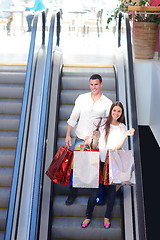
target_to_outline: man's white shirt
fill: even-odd
[[[91,96],[91,92],[87,93],[85,93],[78,96],[75,102],[75,105],[70,116],[70,117],[67,122],[70,126],[75,127],[76,125],[76,129],[75,132],[77,137],[81,139],[83,139],[87,136],[92,136],[92,134],[95,129],[100,117],[104,118],[108,116],[112,102],[111,100],[102,94],[99,100],[98,100],[94,102]]]

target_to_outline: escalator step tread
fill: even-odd
[[[0,113],[3,114],[15,114],[20,115],[21,111],[22,101],[22,99],[0,99]]]
[[[5,187],[1,188],[0,186],[0,208],[8,208],[9,200],[10,192],[10,188],[3,188]]]
[[[12,180],[13,168],[0,168],[0,187],[6,187],[11,186]]]
[[[79,75],[83,76],[90,75],[97,73],[105,76],[111,74],[115,73],[114,72],[114,68],[113,70],[112,64],[111,66],[107,68],[108,67],[85,67],[81,66],[83,67],[69,66],[64,66],[63,69],[63,76],[66,75],[72,76],[74,75],[78,76]]]
[[[90,91],[82,90],[78,90],[74,89],[76,90],[69,90],[61,91],[61,97],[60,104],[74,104],[74,103],[76,99],[79,95]],[[115,91],[103,91],[103,94],[113,101],[115,101],[116,97]]]
[[[9,167],[14,165],[15,155],[15,151],[17,150],[13,149],[0,149],[0,166],[4,166]]]
[[[18,73],[12,72],[0,72],[0,83],[4,83],[5,85],[5,83],[9,84],[7,83],[11,84],[9,83],[16,84],[24,84],[25,80],[25,72],[16,72]]]
[[[20,115],[9,115],[3,114],[1,115],[0,113],[0,131],[18,131],[19,129],[19,127]]]
[[[67,76],[63,76],[62,79],[62,89],[85,89],[89,91],[89,80],[88,80],[90,76],[85,77],[81,76],[73,76],[71,77]],[[115,89],[115,80],[114,76],[105,76],[107,77],[103,77],[103,89],[101,90],[106,89]]]
[[[5,231],[0,231],[0,240],[4,240],[4,234],[5,236],[4,232]]]
[[[73,204],[69,206],[65,205],[65,201],[67,197],[68,196],[63,196],[57,195],[59,196],[55,196],[53,206],[53,210],[54,216],[58,217],[62,216],[71,217],[84,217],[85,215],[88,198],[88,196],[87,195],[83,196],[78,196]],[[94,209],[93,216],[96,217],[103,217],[106,209],[106,204],[102,205],[96,205]],[[121,217],[120,200],[119,198],[116,198],[112,214],[112,217]]]
[[[121,223],[119,219],[112,219],[111,224],[111,228],[106,230],[103,226],[103,219],[104,218],[100,219],[93,218],[91,224],[86,228],[85,229],[81,228],[81,222],[85,219],[83,218],[64,218],[60,217],[62,218],[54,218],[52,228],[52,239],[58,238],[59,239],[79,239],[80,235],[82,239],[92,239],[100,240],[98,239],[105,240],[120,240],[122,239],[121,234]]]
[[[7,209],[1,209],[0,207],[0,231],[4,231],[6,222],[7,214]]]

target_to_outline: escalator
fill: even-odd
[[[34,61],[33,71],[31,71],[31,62],[28,66],[31,82],[28,86],[28,94],[29,103],[22,107],[22,111],[20,125],[24,123],[22,134],[18,137],[22,145],[17,151],[13,176],[7,221],[5,240],[31,240],[84,239],[135,240],[145,240],[145,234],[143,218],[143,206],[142,193],[141,170],[139,165],[138,134],[137,128],[133,141],[127,141],[126,148],[137,149],[133,152],[136,160],[136,177],[137,183],[135,187],[125,186],[117,190],[117,196],[112,217],[112,227],[106,231],[103,227],[103,218],[104,206],[96,206],[92,223],[87,229],[82,229],[80,225],[85,216],[85,212],[88,196],[88,189],[80,189],[75,204],[66,207],[65,203],[68,193],[68,186],[57,185],[52,183],[49,178],[45,175],[45,171],[48,167],[54,154],[60,145],[64,145],[64,141],[67,125],[66,121],[70,114],[75,100],[78,95],[89,90],[89,78],[94,72],[102,75],[104,84],[103,91],[112,101],[119,100],[124,103],[127,115],[127,125],[129,128],[132,123],[132,115],[136,116],[136,107],[128,94],[134,90],[133,81],[131,88],[126,82],[128,71],[123,58],[116,66],[89,66],[63,65],[63,51],[58,47],[53,46],[54,28],[56,15],[55,13],[51,19],[47,50],[44,45],[38,52]],[[137,123],[133,120],[133,126],[137,127]],[[76,135],[72,134],[73,140]],[[37,33],[34,30],[32,34]]]
[[[134,96],[134,90],[133,82],[127,82],[128,76],[133,80],[132,73],[133,67],[128,65],[130,61],[126,63],[123,57],[116,62],[118,66],[115,72],[111,70],[115,78],[110,82],[106,74],[107,73],[106,69],[96,67],[91,69],[83,66],[67,66],[63,65],[63,55],[60,49],[56,48],[53,52],[52,68],[52,82],[50,100],[50,106],[47,135],[46,136],[47,139],[44,172],[48,167],[52,158],[60,145],[64,145],[65,141],[64,141],[67,125],[66,121],[70,114],[73,107],[74,101],[79,94],[85,92],[89,91],[88,86],[88,79],[94,72],[99,73],[104,77],[105,87],[104,94],[113,100],[119,100],[123,102],[126,110],[127,122],[127,127],[135,126],[136,130],[136,133],[134,137],[136,141],[131,140],[126,143],[126,147],[131,149],[136,148],[134,155],[136,162],[137,183],[134,187],[128,186],[121,187],[117,195],[116,203],[113,212],[113,220],[112,227],[106,232],[103,228],[103,219],[104,206],[96,206],[95,213],[92,223],[86,230],[82,229],[80,225],[85,216],[85,212],[88,196],[88,189],[80,189],[78,196],[74,204],[66,207],[65,202],[68,192],[68,186],[63,186],[50,183],[50,179],[44,176],[43,181],[42,205],[41,209],[40,228],[38,239],[50,239],[54,240],[61,239],[107,239],[144,240],[146,239],[144,221],[142,188],[141,171],[139,159],[137,122],[132,120],[132,116],[136,116],[136,107],[133,99],[129,94],[131,91]],[[60,56],[57,61],[57,55]],[[72,139],[76,136],[72,135]],[[103,74],[100,73],[102,69]]]
[[[89,195],[89,189],[79,189],[79,193],[77,198],[73,205],[69,206],[65,206],[65,201],[67,197],[68,193],[68,186],[63,186],[54,184],[53,189],[54,189],[53,193],[54,199],[53,197],[52,235],[51,239],[115,239],[119,240],[122,239],[122,232],[121,228],[122,220],[122,209],[120,195],[122,194],[117,195],[117,197],[113,212],[112,219],[112,228],[107,231],[103,228],[103,217],[106,206],[96,206],[95,209],[91,226],[86,229],[82,229],[80,225],[82,221],[85,216],[86,206]],[[61,84],[59,107],[58,125],[57,144],[57,148],[65,144],[65,136],[67,128],[67,121],[71,113],[75,100],[79,94],[90,91],[89,86],[89,77],[93,74],[97,73],[101,75],[103,80],[103,94],[110,98],[112,101],[116,101],[115,75],[114,68],[105,66],[104,67],[80,66],[65,66],[65,64],[62,68]],[[73,130],[72,137],[72,141],[75,136]]]
[[[25,153],[25,144],[23,144],[24,138],[26,144],[28,140],[26,132],[27,132],[27,126],[30,121],[29,113],[30,113],[32,106],[32,100],[34,85],[34,78],[36,78],[39,73],[43,79],[44,70],[43,67],[45,60],[45,49],[43,45],[39,45],[39,39],[37,42],[36,33],[38,19],[42,18],[41,26],[43,26],[45,12],[35,15],[32,33],[27,65],[19,65],[9,64],[0,66],[0,120],[0,173],[0,240],[7,239],[11,239],[11,237],[13,229],[15,215],[18,214],[16,207],[16,203],[15,199],[18,198],[18,202],[21,197],[20,192],[22,182],[22,173],[24,169],[24,165],[25,161],[20,161],[20,156]],[[42,33],[42,44],[44,40],[44,36]],[[12,239],[16,239],[14,236]]]
[[[7,215],[7,211],[9,203],[9,199],[12,181],[13,168],[14,164],[15,156],[19,126],[19,122],[20,118],[23,95],[25,80],[26,66],[17,65],[17,66],[1,65],[0,68],[0,128],[0,240],[4,239],[5,228]]]

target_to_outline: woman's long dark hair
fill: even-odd
[[[110,126],[112,119],[111,113],[113,109],[115,106],[119,106],[122,110],[122,113],[120,117],[118,118],[120,119],[117,119],[118,122],[126,124],[125,123],[124,109],[122,103],[118,101],[114,102],[113,102],[111,106],[109,114],[105,125],[105,129],[106,133],[105,136],[106,134],[106,139],[107,139],[109,134],[110,128]]]

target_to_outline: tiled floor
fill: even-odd
[[[0,40],[0,64],[5,63],[25,63],[27,62],[28,52],[29,51],[30,35],[28,34],[24,34],[12,36],[7,36],[5,32],[1,30],[0,35],[1,35]]]
[[[112,32],[103,31],[99,39],[96,32],[92,32],[84,37],[81,34],[77,35],[74,31],[70,34],[67,32],[62,32],[60,40],[60,47],[62,48],[64,57],[64,63],[73,64],[71,63],[78,64],[113,64],[113,54],[117,39],[114,36]],[[31,34],[29,33],[19,33],[14,36],[7,36],[5,32],[1,30],[0,35],[1,35],[0,40],[0,64],[5,63],[19,63],[23,64],[27,63],[28,54],[30,42]]]
[[[103,32],[99,38],[98,37],[96,33],[91,33],[84,37],[82,36],[77,37],[76,35],[70,36],[61,37],[61,45],[63,50],[64,56],[64,62],[76,63],[83,64],[112,64],[113,62],[113,55],[116,42],[116,40],[111,32]]]

